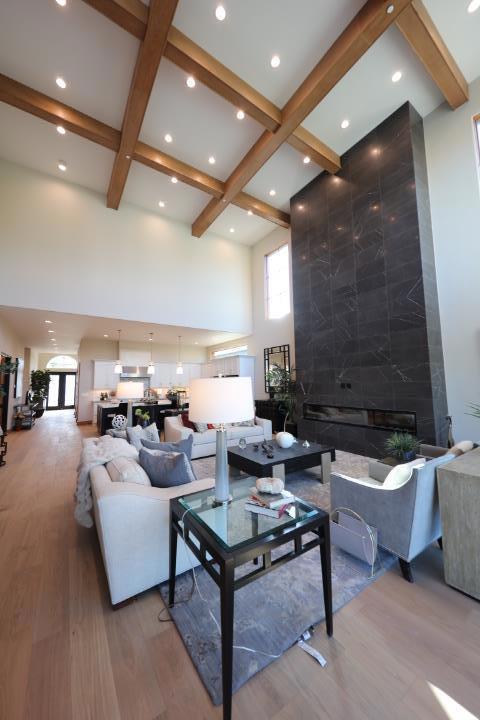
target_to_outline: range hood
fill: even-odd
[[[122,372],[120,376],[123,378],[149,378],[148,370],[147,366],[123,366]]]

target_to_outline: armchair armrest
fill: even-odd
[[[189,428],[184,427],[179,416],[175,416],[171,417],[166,417],[164,425],[165,439],[168,442],[178,442],[185,439],[188,439],[190,435],[193,435],[193,430]]]
[[[389,473],[392,469],[392,467],[384,463],[381,463],[375,460],[369,460],[369,476],[382,483],[383,483]]]

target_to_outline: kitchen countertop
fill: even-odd
[[[125,402],[125,400],[120,401],[118,400],[112,400],[110,401],[95,401],[99,407],[103,408],[107,408],[118,407],[121,402]],[[171,401],[167,400],[160,400],[155,403],[147,403],[141,400],[135,400],[132,404],[133,406],[142,405],[154,405],[171,406]]]

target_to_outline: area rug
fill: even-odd
[[[233,670],[233,693],[254,675],[267,666],[296,642],[305,630],[323,623],[317,630],[325,633],[323,622],[325,618],[319,548],[315,549],[284,565],[235,592],[234,641]],[[172,619],[199,674],[215,706],[222,703],[221,661],[221,637],[216,623],[220,624],[219,590],[205,570],[199,567],[195,571],[201,596],[196,588],[192,595],[193,580],[191,571],[176,578],[176,606],[170,610]],[[380,550],[373,579],[369,567],[337,548],[332,546],[332,568],[333,608],[335,613],[387,570],[396,561],[393,555]],[[307,470],[288,475],[287,486],[294,492],[329,511],[329,486],[318,483]],[[194,461],[196,476],[211,477],[213,457]],[[167,604],[168,586],[168,581],[159,587],[162,597]],[[290,544],[276,551],[280,554],[290,551]],[[357,469],[357,474],[367,474],[361,463]],[[252,568],[238,568],[238,575]],[[350,458],[344,458],[344,467]],[[217,622],[211,618],[210,610]]]

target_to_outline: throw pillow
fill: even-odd
[[[150,480],[152,486],[162,488],[177,486],[193,482],[195,479],[189,460],[184,453],[166,452],[159,450],[152,450],[145,448],[141,448],[139,455],[139,460],[140,464],[147,474]]]
[[[232,425],[235,427],[254,427],[255,425],[255,420],[253,419],[251,420],[235,422]]]
[[[385,489],[398,489],[409,481],[415,467],[423,467],[425,464],[425,460],[421,459],[417,459],[409,463],[400,464],[396,466],[389,472],[384,481],[382,487]]]
[[[147,428],[143,428],[139,425],[126,428],[128,442],[133,445],[138,450],[140,450],[142,446],[141,441],[143,439],[155,442],[159,442],[160,438],[159,437],[158,430],[155,423],[150,424]]]
[[[461,455],[472,450],[475,444],[471,441],[461,441],[456,443],[453,447],[449,449],[447,454],[449,453],[453,454],[457,456]]]
[[[196,432],[196,429],[194,423],[189,420],[189,414],[185,412],[186,413],[181,413],[181,417],[183,426],[187,428],[191,429]]]
[[[196,431],[200,433],[202,433],[208,430],[209,429],[207,423],[200,423],[196,422],[198,423],[194,423]]]
[[[131,458],[121,457],[117,457],[106,464],[106,469],[112,482],[125,482],[138,484],[147,486],[151,485],[148,475],[137,461]]]
[[[184,453],[190,461],[191,460],[193,441],[193,436],[189,434],[189,437],[177,442],[155,442],[142,438],[141,445],[147,449],[164,451],[165,452],[175,452]]]

